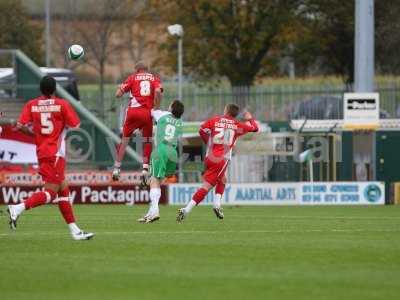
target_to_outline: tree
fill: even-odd
[[[305,0],[304,7],[305,19],[310,27],[312,34],[311,38],[306,41],[312,45],[316,45],[309,53],[314,53],[314,58],[318,57],[322,58],[322,65],[326,73],[342,75],[346,84],[350,87],[354,80],[354,24],[355,6],[354,1],[342,1],[339,5],[337,0]]]
[[[20,0],[2,0],[0,3],[0,11],[1,15],[0,22],[0,48],[7,49],[20,49],[33,59],[36,63],[41,64],[43,63],[42,47],[42,27],[30,21],[28,16]]]
[[[380,0],[375,2],[375,41],[376,45],[375,52],[377,71],[383,73],[396,74],[396,75],[400,74],[400,62],[398,52],[400,48],[400,37],[398,33],[400,28],[400,21],[399,17],[400,11],[400,5],[399,1]]]
[[[185,69],[195,76],[202,78],[209,78],[213,76],[226,76],[233,87],[238,86],[251,86],[263,66],[263,62],[272,46],[274,39],[295,14],[300,1],[296,0],[216,0],[212,1],[204,0],[193,1],[177,0],[156,0],[155,4],[159,9],[159,14],[166,24],[179,23],[183,25],[185,33],[184,38],[184,59]],[[172,52],[176,47],[176,42],[169,38],[169,42],[162,48]],[[166,62],[172,66],[176,65],[175,55],[169,53],[165,56],[173,58]]]
[[[105,115],[104,98],[104,86],[105,82],[106,66],[112,59],[116,57],[116,53],[119,53],[127,47],[121,37],[124,28],[131,26],[137,16],[143,7],[144,1],[126,0],[109,0],[100,2],[92,0],[87,3],[87,11],[91,12],[90,17],[86,20],[77,20],[72,23],[77,40],[77,42],[82,44],[86,50],[86,58],[85,62],[94,68],[99,73],[99,85],[100,95],[99,114],[102,119]]]

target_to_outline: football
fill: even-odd
[[[72,60],[77,60],[81,59],[84,55],[84,48],[80,45],[75,44],[71,46],[70,46],[68,50],[68,57]]]

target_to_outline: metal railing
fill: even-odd
[[[186,85],[183,90],[183,100],[186,109],[183,117],[185,121],[201,121],[215,114],[221,114],[225,105],[232,102],[238,103],[252,111],[257,119],[264,122],[273,121],[285,121],[302,118],[315,119],[343,119],[343,93],[347,91],[344,85],[336,84],[323,85],[317,84],[303,85],[289,84],[287,85],[257,86],[249,88],[238,88],[234,91],[229,87],[222,87],[211,89],[204,88],[193,85]],[[376,89],[380,94],[381,118],[400,118],[400,80],[377,82]],[[118,129],[120,123],[121,107],[121,101],[115,100],[114,96],[116,85],[107,85],[105,91],[105,111],[104,122],[112,128]],[[97,89],[93,86],[89,89],[84,86],[80,86],[81,102],[94,113],[98,113],[99,95]],[[171,100],[176,98],[175,86],[165,85],[162,107],[166,108]]]

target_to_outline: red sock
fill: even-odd
[[[152,150],[152,145],[151,141],[149,142],[148,143],[145,139],[143,147],[143,164],[149,164],[151,152]],[[143,138],[146,139],[152,139],[150,138]]]
[[[59,199],[58,205],[60,212],[62,215],[64,219],[67,224],[73,223],[75,222],[75,218],[73,212],[72,205],[70,204],[69,197],[69,189],[68,187],[58,193]]]
[[[215,194],[218,194],[223,195],[225,188],[225,183],[219,182],[218,182],[215,188]]]
[[[25,207],[28,210],[35,207],[43,205],[47,203],[49,203],[55,198],[56,194],[54,191],[50,190],[44,190],[46,191],[42,191],[34,193],[33,193],[31,197],[24,201]]]
[[[201,201],[203,201],[208,192],[206,189],[202,188],[201,188],[197,190],[195,194],[194,194],[192,198],[194,202],[195,201],[198,205]]]

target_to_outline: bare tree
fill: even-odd
[[[99,97],[99,117],[105,118],[104,91],[105,76],[106,68],[106,64],[112,53],[121,49],[121,44],[119,40],[116,36],[123,20],[124,11],[128,2],[127,0],[111,0],[103,2],[98,2],[94,0],[88,3],[91,9],[91,16],[87,20],[76,22],[74,22],[74,29],[77,34],[78,38],[87,51],[86,63],[93,67],[99,73],[99,88],[100,92]]]

